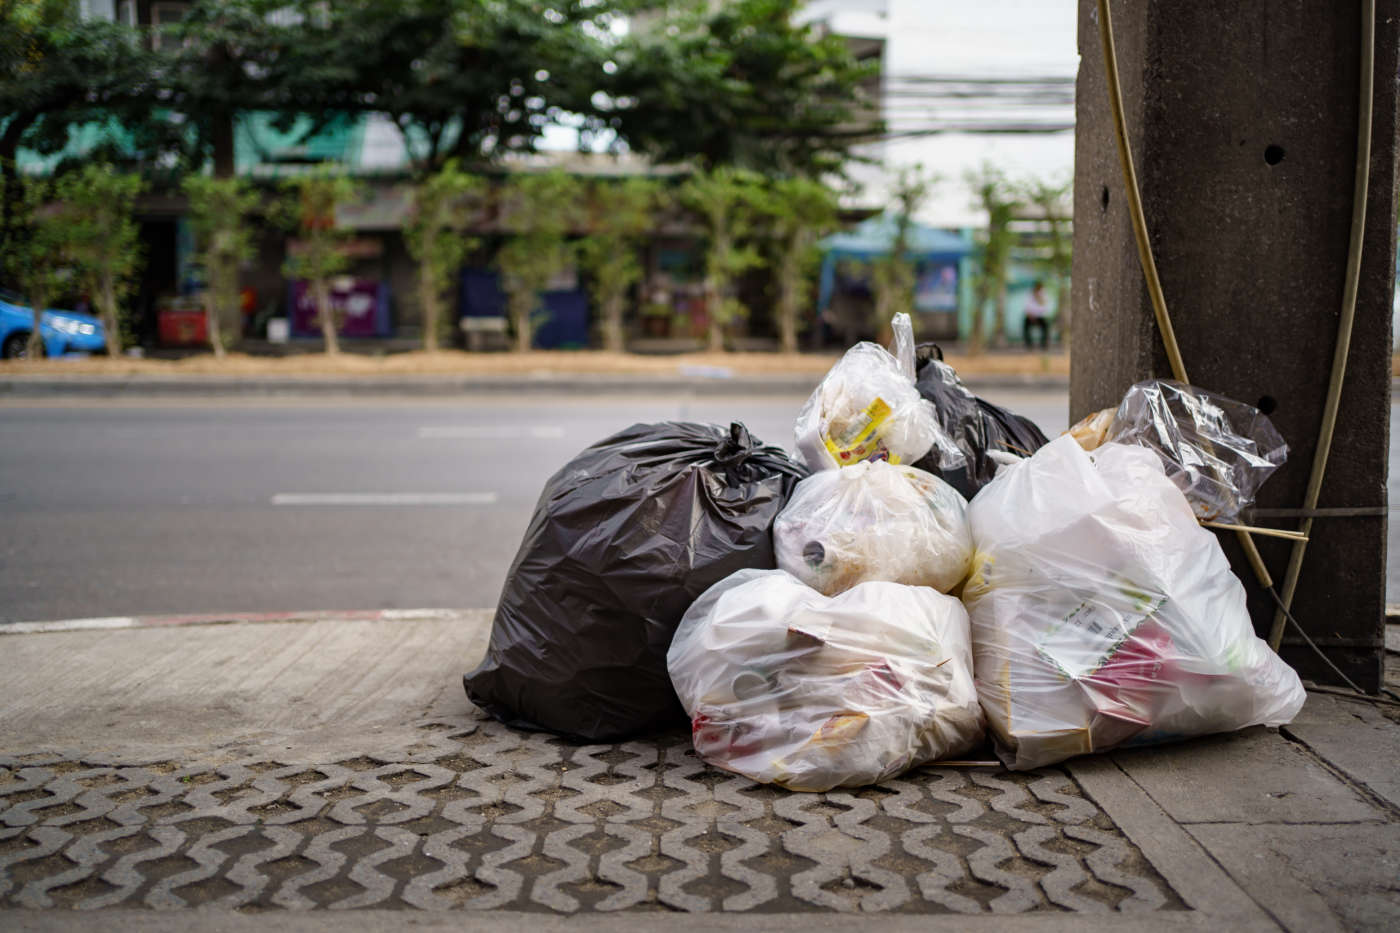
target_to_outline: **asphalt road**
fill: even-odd
[[[800,397],[740,399],[671,397],[643,400],[563,397],[522,400],[300,402],[167,404],[54,404],[0,407],[0,508],[4,525],[0,555],[0,622],[141,614],[492,606],[545,479],[580,448],[636,421],[672,419],[743,421],[762,439],[788,446]],[[1054,395],[1027,399],[1026,406],[1051,429],[1064,426],[1065,400]]]
[[[577,397],[435,401],[108,403],[4,405],[0,413],[0,622],[147,614],[492,606],[545,479],[580,449],[631,422],[657,420],[743,421],[763,440],[792,447],[792,422],[802,397],[718,398],[673,396],[637,400]],[[1033,418],[1052,436],[1067,425],[1067,398],[1063,392],[1001,391],[987,396]],[[1391,591],[1400,575],[1392,544]],[[1392,463],[1400,454],[1392,422]]]

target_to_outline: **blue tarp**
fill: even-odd
[[[830,302],[835,288],[836,265],[843,260],[871,260],[889,254],[896,234],[896,216],[891,214],[883,214],[864,221],[852,230],[832,235],[821,241],[820,247],[824,255],[821,267],[818,310],[823,312]],[[908,255],[917,263],[941,262],[955,264],[972,250],[971,245],[962,234],[915,224],[910,225],[907,242]]]

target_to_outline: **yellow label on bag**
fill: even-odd
[[[844,466],[867,460],[884,459],[896,465],[901,461],[896,455],[886,449],[882,441],[883,429],[892,412],[890,406],[881,398],[877,396],[846,428],[839,436],[833,437],[829,434],[823,434],[823,441],[826,447],[838,464]]]
[[[847,712],[834,715],[821,725],[817,731],[806,743],[806,747],[832,749],[841,747],[852,741],[867,725],[869,718],[868,714],[861,712]]]
[[[811,756],[817,752],[839,754],[853,741],[869,722],[868,713],[847,711],[835,714],[826,720],[810,738],[790,754],[805,765],[802,769],[808,779],[815,778],[819,780],[824,776],[820,768],[813,773]],[[793,773],[793,762],[786,757],[779,757],[771,762],[775,783],[794,791],[820,791],[826,789],[818,783],[807,784]]]

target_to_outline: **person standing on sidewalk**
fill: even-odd
[[[1048,323],[1049,307],[1045,294],[1043,282],[1037,279],[1033,284],[1024,309],[1023,337],[1028,350],[1033,348],[1032,333],[1038,328],[1040,337],[1039,342],[1041,350],[1048,349]]]

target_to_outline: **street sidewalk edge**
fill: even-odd
[[[83,631],[219,625],[334,621],[387,622],[455,620],[470,612],[482,610],[430,608],[414,609],[354,610],[324,610],[270,613],[236,613],[101,617],[61,620],[0,623],[0,635],[40,634]]]

